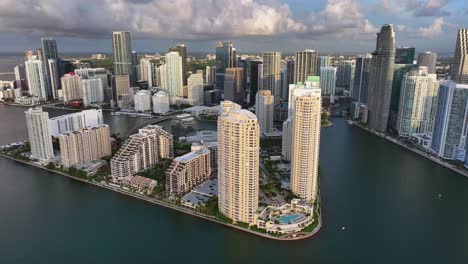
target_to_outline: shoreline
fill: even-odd
[[[406,149],[410,151],[434,162],[441,166],[442,166],[455,172],[465,177],[468,177],[468,172],[438,158],[433,156],[428,153],[424,152],[424,151],[407,145],[393,138],[375,133],[367,128],[353,122],[353,125],[358,127],[374,135],[384,139]]]
[[[195,217],[231,228],[258,236],[264,238],[280,241],[286,241],[301,240],[312,237],[321,230],[322,224],[322,211],[320,206],[320,213],[318,219],[318,223],[314,230],[310,232],[299,231],[300,236],[292,237],[284,237],[284,238],[261,233],[232,224],[226,223],[221,221],[216,217],[199,213],[190,209],[171,204],[154,198],[152,198],[139,194],[105,184],[90,181],[78,178],[59,171],[52,170],[36,164],[22,160],[16,159],[0,152],[0,157],[1,157],[27,165],[31,166],[66,177],[70,179],[89,184],[93,186],[98,187],[112,191],[137,199],[157,205],[181,213]]]

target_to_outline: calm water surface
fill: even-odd
[[[324,226],[317,236],[303,241],[280,242],[259,238],[118,194],[0,158],[0,263],[160,263],[189,261],[195,263],[305,263],[468,263],[468,179],[362,130],[349,126],[340,119],[335,119],[333,127],[322,130],[320,167],[323,173],[321,184],[324,206]],[[25,108],[0,106],[0,144],[28,138],[23,114]],[[123,133],[145,119],[109,116],[104,116],[113,132]],[[51,116],[64,113],[53,110]],[[437,199],[440,192],[442,199]]]

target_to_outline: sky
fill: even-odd
[[[457,29],[468,27],[468,1],[464,0],[82,0],[78,1],[66,0],[0,0],[0,52],[20,52],[37,49],[40,45],[40,37],[53,37],[57,39],[59,52],[112,52],[111,31],[130,31],[132,38],[132,49],[142,53],[167,51],[169,46],[180,43],[186,43],[190,52],[214,52],[215,41],[233,41],[238,53],[246,52],[279,51],[287,53],[305,49],[315,49],[321,54],[338,52],[355,53],[373,52],[375,45],[376,35],[382,24],[391,24],[395,26],[397,46],[414,46],[418,52],[431,51],[442,53],[449,53],[454,51]]]

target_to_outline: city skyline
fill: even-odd
[[[0,18],[0,38],[5,52],[17,52],[37,48],[33,40],[39,37],[52,37],[57,39],[57,45],[65,48],[61,52],[110,52],[108,41],[112,35],[112,31],[131,31],[135,50],[147,52],[161,52],[178,43],[186,43],[193,53],[211,51],[216,41],[233,41],[239,51],[250,52],[258,52],[266,50],[276,50],[285,53],[300,50],[304,47],[316,49],[319,53],[336,52],[363,52],[372,50],[375,35],[380,24],[393,23],[398,37],[397,46],[417,46],[417,52],[431,51],[442,53],[451,51],[455,43],[454,34],[457,29],[468,26],[464,18],[468,12],[467,4],[462,1],[430,0],[418,1],[404,0],[394,1],[382,0],[378,1],[332,0],[311,2],[294,0],[266,1],[251,0],[238,4],[223,0],[207,5],[199,1],[191,1],[183,3],[190,11],[182,17],[175,8],[182,3],[174,3],[170,5],[165,1],[127,1],[120,3],[108,3],[104,2],[93,5],[93,10],[85,11],[76,3],[59,4],[54,0],[36,2],[38,11],[26,16],[27,3],[20,1],[10,5],[10,1],[1,1],[0,9],[7,10],[9,14]]]

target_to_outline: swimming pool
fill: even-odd
[[[278,220],[281,224],[288,224],[288,223],[297,219],[301,217],[303,215],[297,214],[293,214],[291,215],[284,215],[279,217]]]

